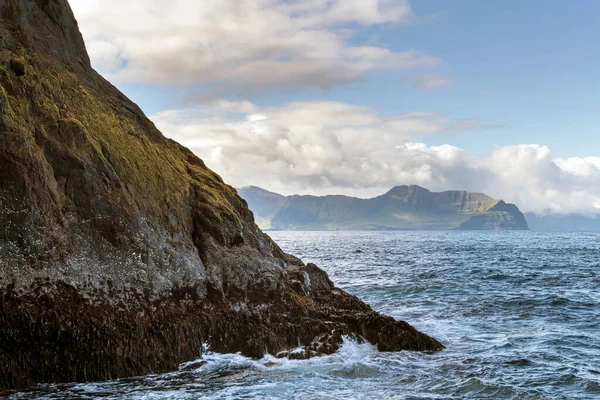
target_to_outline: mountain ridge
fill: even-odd
[[[426,229],[523,230],[528,228],[526,219],[516,206],[490,197],[482,193],[477,193],[460,190],[449,190],[441,192],[432,192],[425,188],[415,185],[399,185],[379,196],[365,199],[341,195],[313,196],[309,195],[297,195],[283,196],[256,186],[251,186],[237,189],[240,194],[247,202],[264,229],[283,230],[387,230],[391,229],[402,230]]]

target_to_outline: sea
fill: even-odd
[[[281,360],[269,355],[257,360],[234,354],[219,354],[208,351],[203,357],[206,363],[195,370],[96,383],[39,386],[34,392],[11,395],[12,399],[154,399],[158,400],[201,399],[600,399],[600,233],[586,232],[482,231],[387,231],[383,232],[269,232],[283,249],[325,269],[335,284],[367,302],[376,310],[406,321],[441,341],[448,348],[431,354],[415,352],[381,353],[369,343],[358,344],[348,339],[337,354],[304,361]]]

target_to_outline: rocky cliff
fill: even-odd
[[[258,228],[245,201],[187,149],[164,137],[144,115],[140,109],[92,69],[77,24],[66,0],[1,0],[0,5],[0,391],[27,387],[35,383],[99,380],[172,370],[201,354],[202,342],[208,342],[215,351],[235,352],[257,357],[269,352],[283,356],[300,342],[306,347],[294,357],[308,357],[337,351],[343,335],[363,337],[385,351],[442,349],[442,344],[405,323],[376,313],[358,299],[335,287],[322,270],[286,254]]]
[[[497,202],[494,206],[488,209],[483,213],[473,216],[468,220],[461,224],[457,229],[462,230],[528,230],[528,224],[525,217],[520,211],[516,205],[512,204],[508,204],[501,200]]]
[[[396,186],[383,195],[370,199],[365,199],[343,196],[283,196],[255,187],[240,188],[240,194],[248,203],[257,216],[257,221],[263,229],[290,230],[442,230],[460,229],[483,230],[517,230],[528,229],[526,219],[516,206],[492,198],[484,194],[464,191],[446,191],[437,193],[418,186]]]

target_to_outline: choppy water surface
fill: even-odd
[[[207,354],[203,357],[208,363],[193,372],[183,372],[103,383],[43,387],[35,393],[13,395],[14,399],[247,399],[251,398],[268,399],[452,399],[456,398],[529,399],[600,399],[600,233],[463,232],[271,232],[272,236],[285,250],[324,267],[337,285],[358,296],[380,311],[408,321],[418,328],[443,342],[448,349],[434,354],[411,353],[378,353],[371,345],[348,342],[338,354],[306,361],[279,360],[268,356],[261,360],[252,360],[236,355]]]

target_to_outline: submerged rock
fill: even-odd
[[[201,360],[195,360],[197,361],[189,362],[181,365],[180,364],[179,371],[186,372],[196,371],[197,370],[203,366],[207,364],[207,361]]]
[[[443,345],[404,322],[378,314],[360,300],[335,287],[324,271],[285,253],[257,227],[245,201],[189,150],[163,136],[139,108],[93,70],[67,0],[3,0],[0,4],[0,391],[24,388],[43,382],[92,381],[177,370],[180,363],[198,358],[206,341],[216,352],[238,352],[253,357],[279,353],[303,345],[314,355],[333,353],[340,347],[342,334],[364,337],[383,351],[443,349]]]

